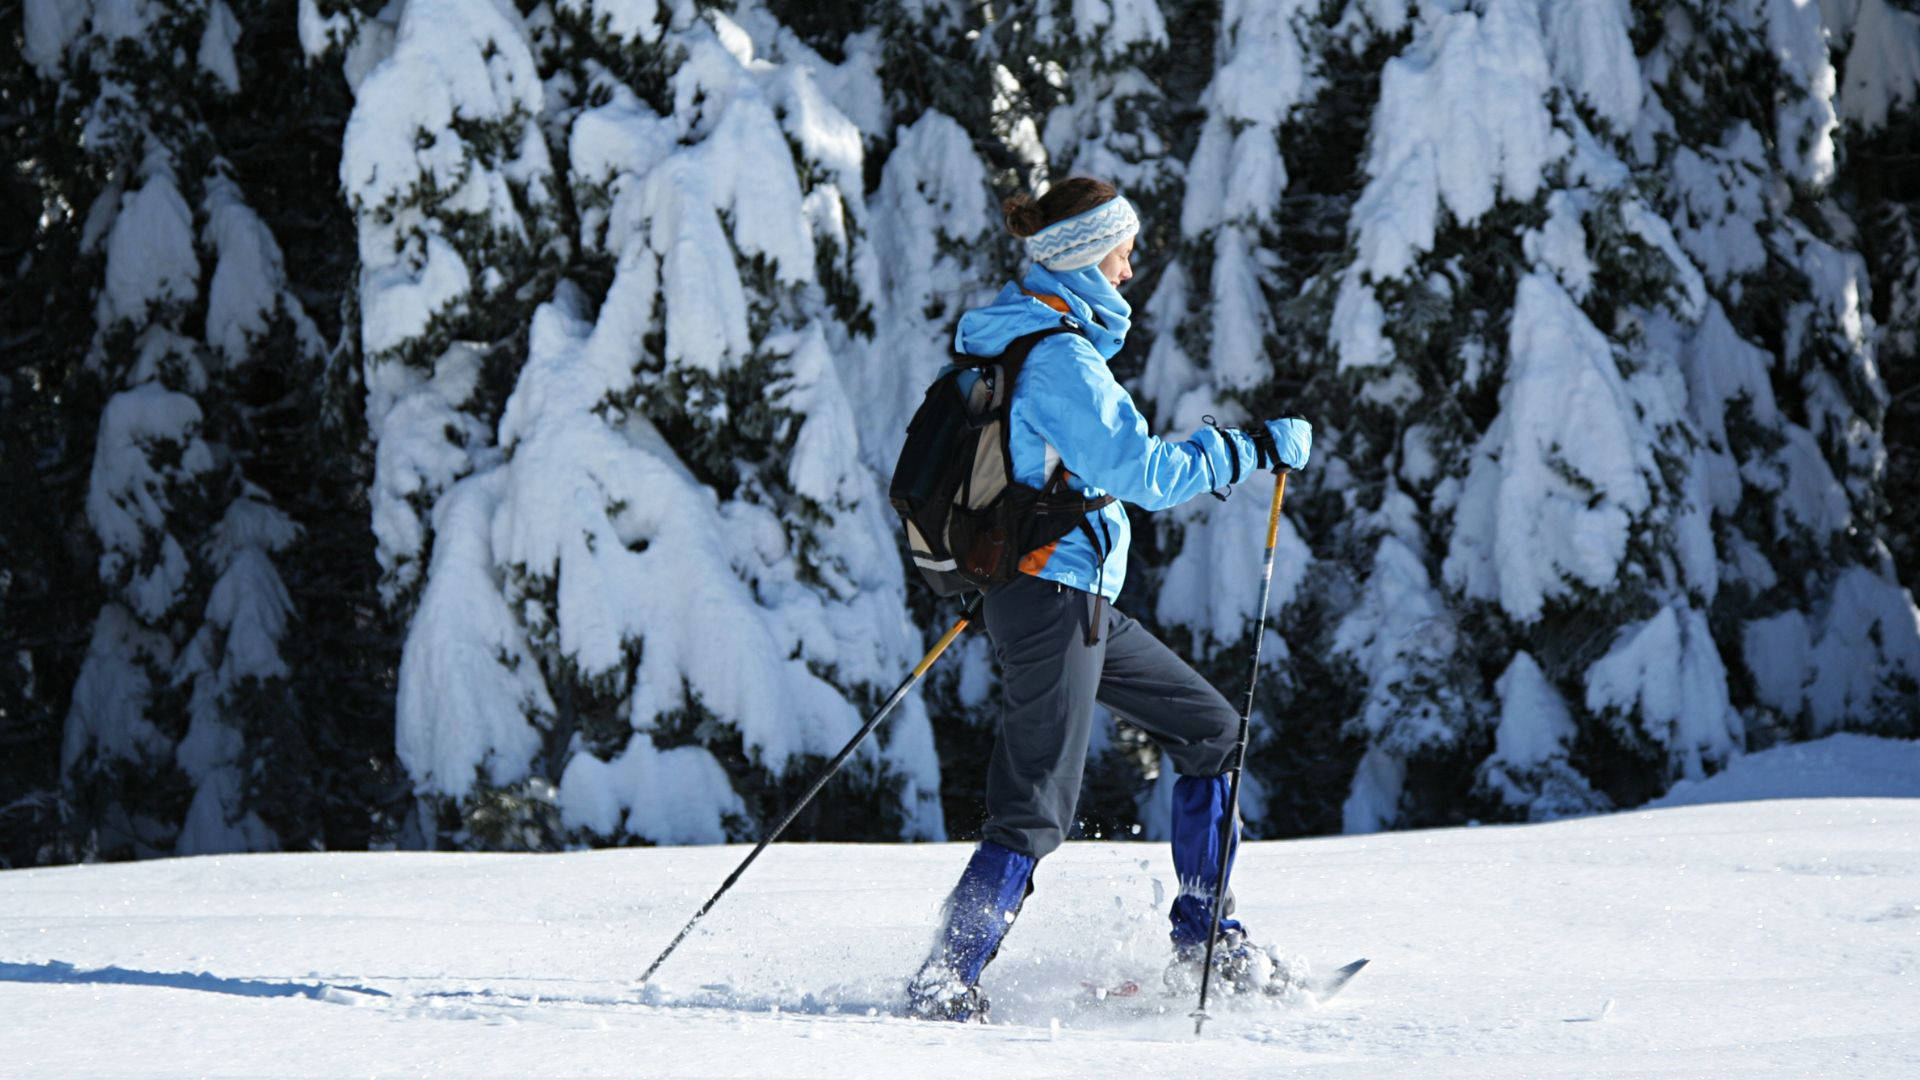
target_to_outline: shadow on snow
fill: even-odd
[[[322,1001],[330,991],[344,991],[381,997],[389,996],[385,992],[361,986],[223,977],[207,973],[141,971],[113,966],[94,969],[80,969],[65,962],[49,961],[37,964],[0,963],[0,981],[28,983],[151,986],[250,997],[302,997]]]

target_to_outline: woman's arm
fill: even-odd
[[[1090,345],[1068,334],[1041,341],[1032,351],[1021,374],[1018,395],[1031,423],[1075,476],[1119,498],[1148,510],[1164,509],[1229,484],[1257,468],[1253,440],[1243,432],[1204,427],[1184,441],[1170,441],[1154,436],[1131,398]]]

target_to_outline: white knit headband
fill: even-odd
[[[1069,271],[1095,265],[1117,246],[1138,231],[1139,220],[1133,206],[1123,197],[1117,196],[1091,209],[1054,223],[1025,238],[1027,256],[1050,270]]]

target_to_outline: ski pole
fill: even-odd
[[[1226,882],[1238,818],[1238,795],[1258,677],[1260,655],[1265,633],[1278,529],[1288,470],[1283,466],[1274,469],[1277,478],[1268,522],[1261,589],[1249,687],[1241,717],[1231,773],[1228,810],[1225,817],[1201,983],[1198,1009],[1193,1014],[1196,1038],[1209,1016],[1206,1011],[1212,964],[1226,893]]]
[[[844,764],[861,742],[879,726],[946,649],[968,626],[980,601],[980,593],[969,601],[960,618],[919,662],[906,678],[827,765],[804,794],[723,882],[718,889],[693,915],[639,979],[640,984],[645,984],[688,935],[696,924],[735,883],[763,850],[776,840]]]

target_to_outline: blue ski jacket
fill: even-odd
[[[1092,499],[1107,493],[1147,510],[1163,509],[1219,488],[1257,468],[1254,441],[1243,432],[1204,427],[1182,442],[1155,437],[1127,391],[1115,380],[1106,364],[1119,351],[1130,325],[1131,307],[1095,266],[1057,273],[1035,263],[1022,282],[1005,286],[990,305],[963,313],[955,333],[955,349],[972,355],[992,357],[1019,336],[1060,325],[1064,313],[1081,323],[1084,334],[1057,334],[1039,341],[1027,358],[1011,398],[1009,439],[1014,479],[1038,488],[1058,463],[1068,469],[1070,486]],[[1024,557],[1021,571],[1116,601],[1125,579],[1130,532],[1126,511],[1116,502],[1088,514],[1089,530],[1078,530]]]

